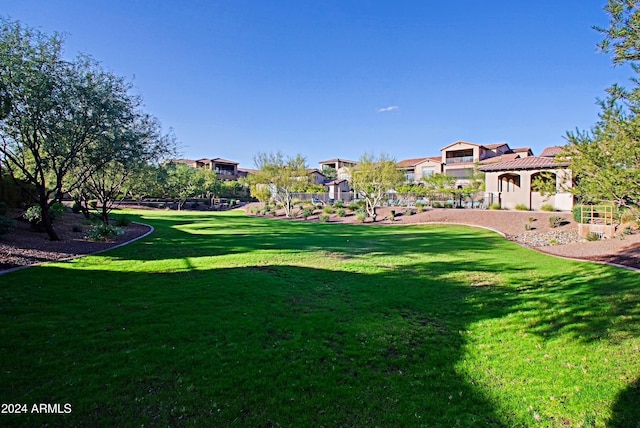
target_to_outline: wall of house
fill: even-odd
[[[488,198],[493,197],[494,199],[498,198],[502,207],[506,209],[513,209],[518,205],[522,204],[533,210],[540,210],[543,205],[549,204],[562,211],[570,211],[573,206],[573,195],[567,191],[570,186],[571,180],[571,174],[569,170],[565,169],[536,169],[534,170],[502,171],[497,172],[493,171],[487,172],[485,176],[486,190],[488,194]],[[538,192],[532,191],[531,184],[532,176],[543,171],[547,171],[556,174],[556,194],[545,197]]]

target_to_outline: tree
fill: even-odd
[[[599,119],[590,131],[567,132],[567,143],[562,156],[569,160],[575,183],[571,192],[588,202],[611,201],[619,207],[626,207],[635,213],[636,219],[640,219],[640,81],[637,76],[631,80],[633,87],[629,90],[616,83],[608,89],[606,99],[598,101],[601,107]],[[604,53],[613,53],[613,65],[622,65],[629,64],[636,75],[640,74],[640,0],[609,0],[605,10],[609,13],[609,28],[595,28],[605,36],[599,46]]]
[[[397,169],[395,160],[383,154],[376,158],[371,154],[365,153],[360,159],[359,163],[350,170],[350,186],[355,193],[365,200],[367,213],[375,223],[377,216],[376,209],[389,192],[402,184],[404,180],[402,172]]]
[[[431,195],[431,198],[438,198],[442,199],[446,197],[447,198],[450,196],[454,196],[456,190],[455,185],[457,180],[456,177],[450,176],[442,173],[440,174],[433,174],[424,180],[425,187]]]
[[[305,192],[311,184],[311,180],[308,171],[308,167],[305,158],[299,154],[295,157],[289,157],[285,158],[281,152],[274,153],[258,153],[254,158],[254,162],[258,171],[250,176],[251,195],[263,201],[265,196],[265,188],[270,190],[271,196],[269,197],[284,207],[286,217],[291,217],[293,209],[293,198],[296,193]]]
[[[103,139],[82,153],[80,165],[87,163],[97,165],[96,169],[90,172],[74,193],[74,199],[83,207],[83,211],[88,212],[90,208],[89,200],[97,200],[95,209],[103,222],[108,225],[110,213],[118,200],[126,196],[127,191],[126,187],[133,184],[132,179],[149,164],[157,164],[174,153],[175,145],[175,139],[172,134],[162,135],[159,123],[156,119],[144,114],[139,114],[128,126],[114,130],[108,139]]]
[[[177,204],[178,210],[181,210],[188,198],[197,196],[202,194],[206,179],[204,170],[191,167],[183,163],[169,162],[163,167],[166,171],[167,175],[165,194],[166,196],[177,199]]]
[[[122,129],[130,127],[141,104],[140,98],[129,94],[130,86],[125,80],[101,69],[98,63],[87,56],[80,56],[70,62],[62,57],[62,40],[58,35],[48,36],[17,23],[3,21],[0,25],[0,85],[3,91],[3,99],[10,99],[7,113],[0,121],[0,154],[3,158],[3,165],[15,179],[28,183],[34,190],[32,196],[41,209],[43,227],[51,240],[58,240],[49,211],[51,206],[60,200],[65,192],[73,192],[110,160],[107,156],[93,158],[96,162],[83,162],[89,152],[95,153],[108,144],[117,144]]]

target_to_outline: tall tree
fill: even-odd
[[[175,138],[172,133],[163,135],[158,121],[149,115],[138,113],[128,126],[123,126],[104,136],[88,149],[81,153],[80,166],[87,164],[96,165],[95,169],[88,171],[85,179],[77,188],[75,199],[88,211],[90,207],[88,202],[91,198],[97,200],[96,210],[103,223],[108,224],[109,216],[119,198],[124,198],[127,192],[126,186],[132,185],[138,171],[142,171],[147,164],[157,164],[175,153]]]
[[[311,180],[308,171],[308,167],[305,158],[299,154],[294,157],[285,157],[281,152],[276,153],[258,153],[254,158],[254,162],[258,171],[249,177],[252,191],[252,196],[256,197],[262,201],[265,196],[264,188],[268,188],[271,192],[271,198],[284,207],[286,217],[291,217],[293,209],[293,198],[296,193],[305,192],[311,184]]]
[[[631,79],[632,86],[630,90],[617,83],[608,89],[606,99],[599,101],[601,108],[598,122],[588,131],[567,132],[568,143],[562,155],[570,160],[575,182],[572,192],[588,202],[610,201],[621,207],[629,208],[640,221],[640,82],[638,78],[640,73],[640,0],[609,0],[605,9],[609,16],[609,26],[605,28],[595,28],[605,36],[599,46],[604,53],[613,53],[613,65],[630,65],[636,77]]]
[[[58,35],[48,36],[17,23],[2,21],[0,25],[0,84],[10,101],[7,115],[0,120],[0,153],[3,157],[3,165],[13,176],[33,186],[35,199],[41,208],[43,226],[52,241],[60,239],[53,227],[49,209],[66,192],[72,192],[84,183],[88,177],[108,162],[110,157],[93,157],[94,162],[83,162],[88,152],[96,152],[107,143],[116,144],[122,129],[128,129],[135,120],[137,110],[141,105],[140,98],[129,94],[130,85],[123,79],[103,70],[96,61],[87,56],[80,56],[72,61],[64,60],[62,53],[62,40]]]
[[[377,208],[390,191],[401,185],[404,180],[403,173],[397,169],[395,160],[383,154],[376,158],[371,154],[365,153],[360,159],[358,164],[354,167],[350,169],[350,186],[355,193],[365,200],[366,204],[366,209],[369,216],[375,223],[377,216]]]
[[[206,178],[204,170],[192,167],[183,163],[169,162],[164,166],[167,176],[165,195],[177,199],[177,204],[178,210],[181,210],[188,198],[198,196],[202,194],[204,190],[205,182]]]

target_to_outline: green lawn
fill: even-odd
[[[384,227],[276,221],[230,214],[155,212],[135,213],[157,229],[150,237],[110,252],[63,263],[53,263],[0,276],[0,402],[6,403],[71,403],[71,414],[0,415],[0,426],[235,426],[239,427],[396,426],[640,426],[640,274],[621,269],[548,257],[518,246],[489,231],[463,227],[424,226]]]

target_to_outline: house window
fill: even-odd
[[[435,167],[426,167],[422,169],[422,178],[426,178],[425,179],[431,176],[435,173]]]
[[[408,181],[414,181],[414,171],[409,171],[405,172],[405,180]]]
[[[472,177],[473,175],[473,168],[464,168],[462,169],[451,169],[446,171],[446,175],[448,176],[455,177],[458,179],[467,179]]]

